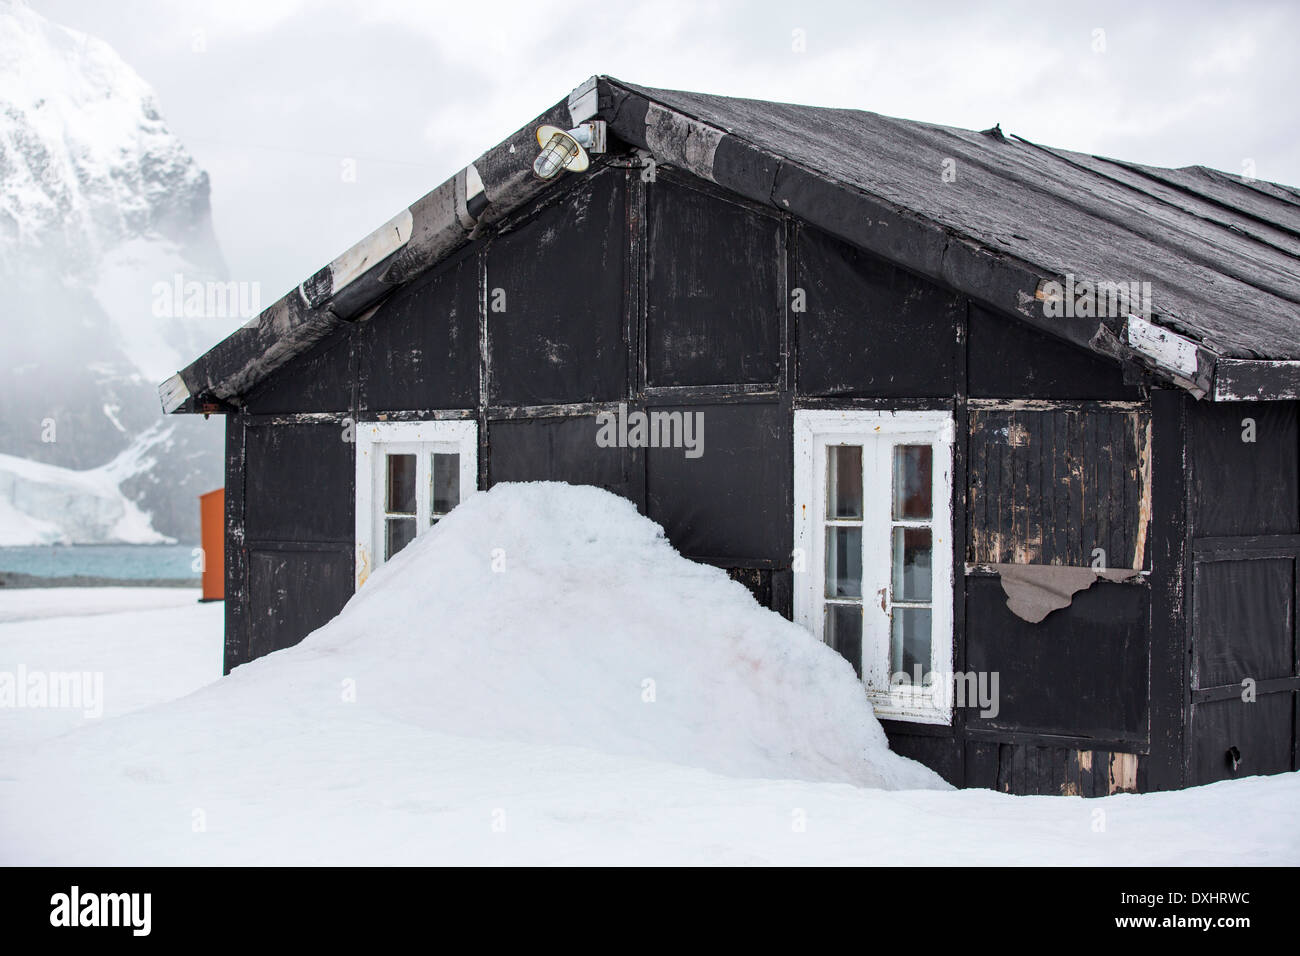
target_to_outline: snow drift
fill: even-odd
[[[256,683],[264,692],[314,696],[318,680],[336,700],[342,685],[393,720],[455,735],[569,745],[698,767],[732,775],[838,781],[883,788],[931,788],[947,786],[924,766],[892,753],[851,668],[840,656],[795,625],[757,604],[748,591],[719,570],[682,559],[665,539],[661,527],[638,514],[630,502],[599,489],[554,483],[504,484],[471,498],[373,575],[339,615],[296,647],[238,668],[226,685]]]
[[[981,865],[1292,864],[1300,857],[1300,774],[1229,781],[1181,792],[1098,798],[1016,797],[988,790],[951,791],[920,766],[890,753],[849,666],[802,631],[762,609],[718,571],[688,563],[628,503],[593,489],[551,485],[504,485],[470,499],[369,581],[339,617],[295,647],[252,662],[180,699],[152,703],[216,677],[221,609],[142,589],[0,593],[0,671],[104,672],[103,719],[83,718],[81,710],[0,709],[0,865],[752,865],[758,863],[873,866],[909,860]],[[845,781],[935,789],[904,792],[846,785]],[[643,698],[645,678],[655,679],[653,704]]]

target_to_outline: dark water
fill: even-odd
[[[0,572],[13,572],[41,577],[69,577],[78,576],[132,580],[169,579],[199,579],[199,574],[194,568],[194,545],[103,545],[0,547]]]

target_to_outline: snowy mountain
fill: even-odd
[[[175,426],[159,424],[138,437],[128,448],[102,467],[80,471],[0,454],[0,547],[36,544],[89,544],[112,543],[157,544],[172,540],[153,529],[149,517],[120,490],[125,481],[155,466],[157,459],[149,456],[150,451],[168,438]]]
[[[144,515],[143,527],[133,527],[134,541],[154,535],[196,539],[198,494],[222,483],[220,424],[185,421],[162,433],[155,385],[238,324],[238,317],[189,316],[159,300],[160,291],[184,282],[221,280],[225,268],[211,225],[208,177],[167,127],[153,91],[105,42],[45,20],[22,0],[0,0],[0,332],[6,344],[0,359],[0,453],[57,468],[31,471],[18,483],[9,464],[0,479],[0,538],[12,544],[24,540],[124,540],[114,507],[101,512],[106,525],[87,528],[89,511],[64,507],[60,491],[79,472],[81,487],[100,489],[106,475],[118,477],[118,491]],[[146,468],[105,468],[142,441],[154,448]],[[33,483],[49,479],[48,494],[33,494]]]

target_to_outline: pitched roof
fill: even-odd
[[[348,251],[160,387],[166,411],[196,411],[234,403],[275,369],[551,186],[531,175],[535,128],[544,122],[567,128],[595,118],[607,121],[611,139],[648,152],[658,164],[676,166],[759,203],[787,211],[856,245],[1087,349],[1144,365],[1159,377],[1215,399],[1300,397],[1300,190],[1198,167],[1162,169],[1044,147],[993,130],[973,132],[868,113],[646,88],[607,77],[595,77]],[[1088,284],[1108,283],[1121,294],[1148,282],[1149,300],[1121,298],[1119,314],[1093,315],[1094,299],[1074,301]]]

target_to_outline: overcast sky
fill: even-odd
[[[1300,55],[1300,5],[1293,3],[1011,3],[740,2],[736,0],[612,0],[608,2],[449,3],[382,0],[30,0],[31,6],[56,22],[105,38],[156,90],[168,122],[211,176],[215,225],[234,279],[261,282],[268,302],[555,102],[589,75],[603,73],[645,85],[852,108],[973,129],[1000,126],[1036,142],[1160,165],[1204,164],[1239,174],[1250,159],[1259,177],[1300,185]],[[356,181],[343,175],[350,159]]]

